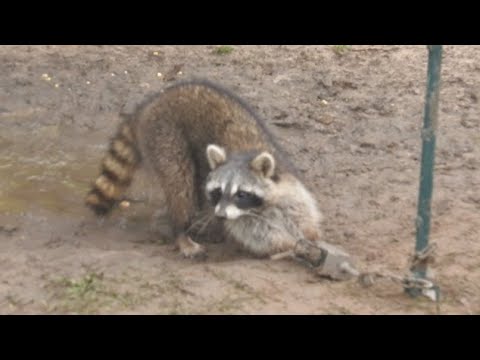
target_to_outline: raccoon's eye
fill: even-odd
[[[221,190],[220,188],[216,188],[209,193],[210,197],[210,200],[213,205],[215,205],[220,201],[222,194]]]
[[[257,196],[256,194],[248,192],[242,191],[241,190],[236,193],[234,197],[236,205],[239,209],[244,209],[261,206],[263,203],[263,199]]]
[[[240,199],[244,199],[248,198],[250,194],[244,191],[239,191],[236,193],[236,197]]]

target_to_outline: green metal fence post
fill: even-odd
[[[433,185],[433,181],[435,150],[436,139],[435,135],[437,123],[439,95],[441,71],[442,49],[442,45],[429,45],[427,85],[424,118],[424,122],[422,132],[422,151],[419,194],[418,201],[418,209],[416,221],[416,239],[415,252],[423,251],[428,245],[430,226],[431,204]],[[421,262],[412,269],[415,277],[422,278],[426,278],[427,263]],[[413,296],[418,296],[421,292],[417,289],[410,288],[406,291]]]

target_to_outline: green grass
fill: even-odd
[[[88,273],[80,279],[73,279],[63,278],[59,280],[59,284],[65,286],[66,293],[69,297],[76,298],[84,298],[99,291],[101,287],[101,282],[103,279],[103,273],[98,274],[93,272],[92,273]]]
[[[216,47],[213,51],[213,53],[217,55],[226,55],[232,53],[234,50],[235,49],[231,46],[225,45],[224,45]]]
[[[90,314],[101,312],[113,308],[130,308],[137,304],[140,299],[134,294],[130,292],[119,292],[106,285],[103,273],[91,272],[87,272],[86,274],[77,279],[64,277],[50,282],[50,286],[53,290],[53,295],[47,310],[48,312],[61,313]]]
[[[351,45],[334,45],[331,47],[335,54],[336,53],[338,55],[343,55],[347,53],[351,50]]]

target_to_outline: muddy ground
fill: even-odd
[[[302,171],[318,199],[325,218],[325,240],[343,247],[351,254],[361,269],[405,273],[414,247],[420,149],[420,131],[423,113],[427,55],[425,46],[235,46],[231,49],[214,46],[0,46],[0,314],[50,313],[257,314],[436,314],[438,309],[429,299],[410,299],[399,285],[385,281],[365,290],[355,281],[337,283],[315,277],[301,263],[255,259],[230,243],[207,244],[210,256],[204,261],[184,260],[161,233],[163,218],[153,211],[162,208],[160,190],[140,176],[131,193],[149,200],[118,212],[101,223],[83,207],[83,198],[109,139],[119,121],[117,113],[130,110],[145,96],[181,78],[204,77],[224,84],[252,104]],[[480,117],[478,99],[480,95],[480,46],[445,46],[439,121],[431,240],[439,245],[433,272],[442,292],[440,313],[480,314]]]

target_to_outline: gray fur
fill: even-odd
[[[267,153],[256,154],[243,152],[227,155],[227,159],[224,163],[213,170],[207,177],[206,190],[207,197],[213,188],[222,188],[222,199],[215,207],[215,214],[220,217],[225,218],[224,222],[225,228],[232,238],[254,254],[264,256],[292,249],[298,240],[306,237],[305,229],[314,233],[313,238],[310,234],[310,240],[319,240],[322,215],[318,209],[314,198],[295,176],[285,173],[275,181],[258,170],[254,165],[255,161],[260,157],[270,160],[271,155]],[[245,190],[261,197],[264,203],[261,207],[244,210],[236,208],[235,204],[231,199],[235,192],[231,189]],[[229,216],[229,210],[235,216]]]
[[[152,170],[159,187],[163,188],[173,229],[177,242],[186,256],[196,256],[204,250],[192,242],[188,235],[196,216],[204,210],[211,190],[221,188],[222,201],[209,209],[224,219],[224,227],[233,238],[255,254],[266,255],[291,248],[299,238],[319,239],[321,215],[312,194],[305,189],[298,175],[264,123],[244,102],[226,89],[206,81],[189,81],[172,86],[152,96],[139,106],[133,114],[127,115],[110,147],[110,152],[115,151],[114,163],[110,157],[103,161],[104,170],[87,197],[86,203],[98,213],[106,213],[117,203],[128,186],[140,160],[148,168]],[[232,201],[238,191],[246,191],[261,199],[253,208],[246,208],[245,202],[240,209]],[[217,144],[214,148],[207,149],[210,144]]]

